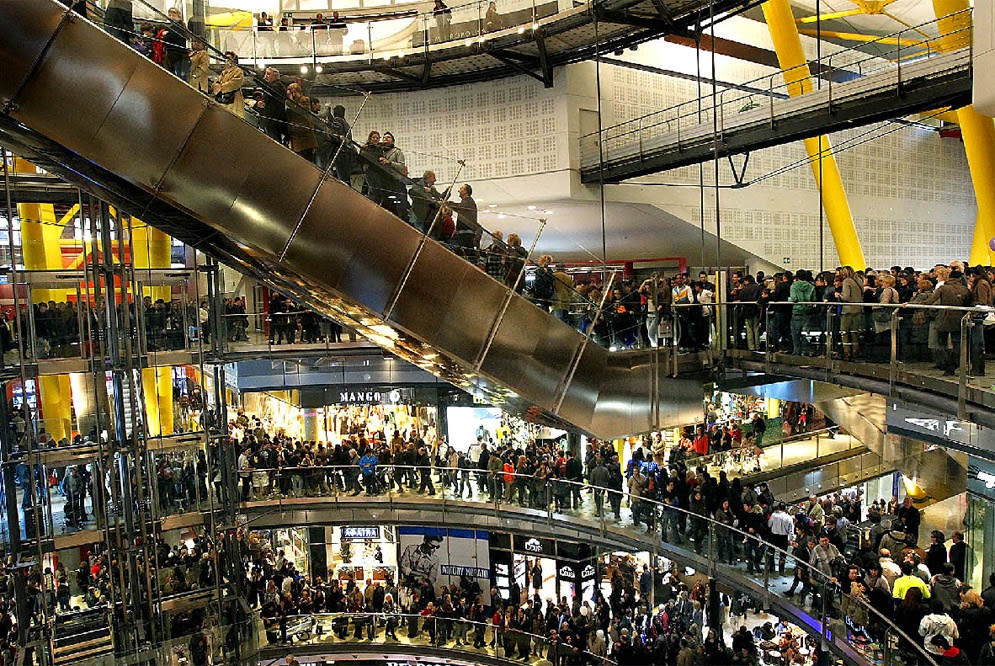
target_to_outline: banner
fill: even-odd
[[[401,526],[398,531],[400,557],[398,563],[401,580],[411,578],[420,579],[427,578],[433,585],[459,583],[462,576],[485,581],[490,578],[489,546],[489,532],[479,530]],[[481,588],[486,588],[482,582]]]

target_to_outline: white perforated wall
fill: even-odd
[[[574,201],[597,201],[597,191],[579,185],[577,170],[581,112],[595,109],[593,63],[583,63],[557,70],[555,87],[546,91],[539,82],[525,76],[441,89],[373,96],[355,125],[354,136],[361,142],[371,129],[392,131],[405,152],[412,177],[431,167],[445,185],[455,176],[458,159],[467,162],[459,180],[491,183],[498,191],[497,202],[561,198],[572,191]],[[976,213],[969,172],[961,143],[918,128],[888,123],[832,135],[837,148],[848,141],[859,142],[871,132],[885,135],[839,153],[837,157],[867,262],[874,267],[896,264],[922,266],[967,256]],[[745,179],[759,181],[744,189],[721,189],[721,236],[775,264],[819,266],[820,224],[818,193],[800,141],[752,153]],[[698,85],[693,81],[615,66],[602,65],[602,95],[606,126],[698,97]],[[639,180],[677,186],[648,188],[614,187],[606,194],[610,200],[653,204],[697,226],[703,219],[696,165]],[[720,79],[742,82],[769,74],[771,69],[722,57],[717,70]],[[834,267],[838,261],[828,227],[821,226],[822,266]],[[685,62],[691,50],[673,47],[684,62],[663,59],[659,66],[695,70]],[[706,193],[705,228],[713,231],[716,219],[711,189]],[[358,97],[323,99],[345,105],[350,121],[359,105]],[[734,184],[729,166],[722,161],[719,180],[724,186]],[[712,183],[712,165],[705,165],[705,183]],[[666,239],[661,238],[659,252],[666,256]]]
[[[458,159],[466,163],[459,180],[480,181],[522,175],[553,172],[565,168],[568,162],[565,105],[561,104],[562,98],[555,89],[545,90],[540,82],[525,76],[491,82],[415,92],[377,95],[370,98],[353,130],[355,140],[362,142],[371,130],[391,131],[405,154],[410,174],[417,177],[426,169],[434,169],[440,182],[449,183],[455,176]],[[344,104],[350,122],[360,104],[356,97],[323,100],[334,104]]]
[[[937,133],[912,126],[886,123],[837,133],[831,136],[856,226],[869,266],[898,265],[923,267],[968,256],[976,212],[974,196],[962,143],[955,138],[943,139]],[[744,189],[720,189],[720,216],[722,237],[778,265],[788,258],[791,267],[811,267],[819,264],[820,226],[818,190],[801,141],[751,153],[745,181],[758,181]],[[698,97],[697,82],[616,66],[601,66],[602,96],[607,105],[606,122],[621,122]],[[702,212],[697,187],[700,178],[697,165],[637,179],[641,182],[666,183],[685,187],[659,188],[659,206],[698,225]],[[770,72],[764,67],[730,60],[718,70],[720,79],[740,82],[753,80]],[[832,268],[839,262],[828,226],[822,227],[823,266]],[[704,214],[706,228],[713,231],[716,218],[713,189],[708,189]],[[735,182],[727,160],[720,162],[720,184],[731,187]],[[714,182],[714,167],[710,161],[703,169],[707,186]],[[763,103],[767,98],[758,94],[756,103]],[[703,93],[710,94],[710,86],[703,86]],[[693,197],[685,190],[694,188]]]

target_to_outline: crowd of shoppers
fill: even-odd
[[[969,373],[974,376],[984,376],[986,337],[990,337],[995,268],[968,265],[957,259],[948,265],[938,264],[928,271],[894,266],[887,270],[855,270],[847,266],[816,275],[806,270],[779,272],[770,277],[734,272],[729,289],[731,341],[737,346],[774,353],[789,352],[798,355],[824,354],[828,348],[845,360],[888,361],[891,357],[891,338],[896,334],[898,360],[929,362],[950,375],[960,366],[960,345],[969,344]],[[933,309],[913,307],[930,305],[970,308],[974,311]],[[968,331],[968,340],[961,340],[965,326]]]

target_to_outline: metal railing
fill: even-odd
[[[813,620],[802,629],[830,640],[846,626],[873,638],[867,651],[880,652],[885,664],[902,664],[900,655],[912,655],[923,664],[935,664],[935,659],[894,624],[888,615],[872,605],[859,591],[850,593],[840,569],[826,570],[830,560],[813,558],[822,568],[797,558],[794,553],[777,547],[761,535],[767,529],[741,524],[730,506],[728,512],[685,509],[672,502],[644,496],[619,488],[598,487],[582,482],[532,474],[445,467],[425,467],[385,464],[365,475],[358,465],[242,470],[243,511],[258,507],[277,506],[281,512],[293,509],[297,498],[326,497],[331,506],[349,507],[354,501],[392,503],[415,495],[413,488],[418,484],[436,503],[454,509],[466,501],[490,504],[498,514],[508,505],[540,512],[535,516],[552,526],[586,520],[594,523],[602,534],[620,528],[656,540],[662,553],[688,566],[707,567],[707,574],[721,573],[733,579],[745,577],[767,593],[780,595],[785,579],[797,579],[802,588],[802,603],[796,605],[796,621],[807,616]],[[812,605],[804,605],[804,599],[811,594]],[[351,498],[365,492],[367,496],[357,501]],[[796,571],[786,574],[789,562]],[[630,481],[616,477],[630,488]],[[587,506],[583,513],[574,508]]]
[[[259,65],[298,64],[314,68],[324,63],[384,60],[388,61],[444,44],[470,46],[498,36],[531,34],[541,29],[542,21],[563,12],[575,10],[576,5],[532,0],[474,0],[454,4],[442,12],[418,11],[416,3],[409,4],[407,9],[380,7],[375,13],[365,10],[355,13],[347,13],[339,19],[326,15],[322,24],[258,26],[217,27],[209,29],[209,38],[214,46],[224,51],[233,51]]]
[[[432,613],[418,613],[402,612],[397,606],[359,612],[325,612],[288,616],[284,618],[267,617],[265,609],[260,614],[265,633],[279,644],[292,642],[304,646],[321,646],[344,643],[360,649],[364,646],[375,646],[379,650],[394,645],[403,648],[431,647],[453,652],[458,657],[464,655],[482,655],[509,660],[527,660],[534,656],[544,657],[554,663],[577,663],[592,666],[605,666],[617,662],[606,654],[596,654],[588,651],[587,646],[578,646],[552,635],[540,635],[483,620],[472,620],[445,609],[439,604]],[[404,643],[396,636],[400,631],[405,637]]]
[[[678,151],[704,141],[712,141],[713,124],[721,137],[728,127],[740,127],[743,123],[776,125],[778,101],[813,92],[818,84],[811,81],[810,62],[796,67],[777,71],[718,92],[716,104],[711,104],[711,95],[687,101],[603,128],[598,132],[582,135],[580,141],[582,167],[593,166],[603,151],[606,161],[641,161],[649,154],[671,145]],[[827,106],[830,110],[848,95],[847,86],[856,95],[867,95],[867,88],[851,85],[872,76],[878,91],[893,87],[900,94],[903,84],[914,77],[935,76],[943,71],[923,70],[917,63],[934,60],[945,54],[966,49],[967,57],[955,57],[940,67],[960,70],[970,68],[973,43],[970,21],[971,9],[966,9],[892,33],[854,47],[836,51],[815,62],[817,75],[826,77]],[[944,33],[940,25],[947,22],[958,25],[954,30]],[[937,37],[926,36],[928,32],[939,32]],[[756,97],[767,98],[764,103],[757,103]],[[870,52],[874,46],[880,47],[877,52]]]

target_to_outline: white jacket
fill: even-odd
[[[959,634],[957,626],[953,619],[948,615],[944,613],[931,613],[923,618],[919,627],[919,634],[923,637],[926,650],[934,654],[940,655],[944,651],[936,646],[932,645],[931,641],[935,636],[940,635],[944,636],[951,646],[958,637],[959,639]]]

